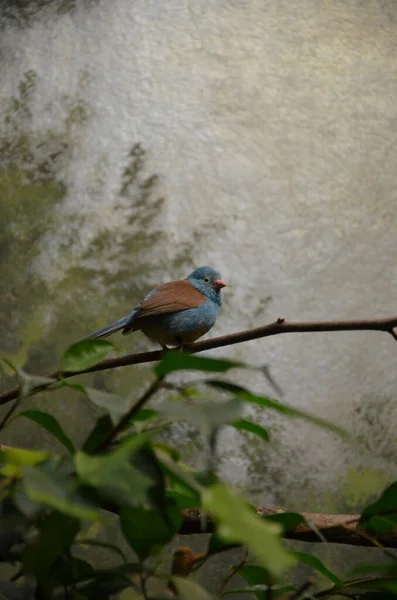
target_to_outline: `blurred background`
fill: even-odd
[[[282,316],[291,321],[384,317],[396,315],[397,247],[397,6],[394,0],[307,0],[301,3],[278,0],[134,0],[2,0],[0,7],[0,280],[0,353],[32,373],[43,374],[55,368],[65,347],[85,334],[126,314],[156,284],[186,276],[197,266],[208,264],[218,269],[227,282],[222,313],[210,337],[261,325]],[[287,334],[212,351],[212,354],[268,366],[283,392],[283,401],[346,427],[362,444],[345,443],[326,432],[257,411],[255,419],[270,427],[273,442],[266,445],[226,427],[220,439],[219,473],[258,504],[317,512],[358,512],[378,488],[397,478],[396,405],[396,342],[384,333],[341,333]],[[73,439],[81,440],[97,415],[89,401],[60,391],[55,405],[42,395],[30,402],[60,416]],[[89,379],[102,389],[126,392],[140,389],[151,373],[151,365],[100,373]],[[33,447],[51,442],[33,424],[19,420],[9,427],[3,441]],[[172,432],[186,458],[200,462],[200,450],[188,431],[176,426]],[[276,394],[261,373],[239,373],[240,381],[259,393]],[[127,338],[113,338],[126,353],[154,347],[139,333]],[[3,390],[13,385],[10,373],[0,376]]]

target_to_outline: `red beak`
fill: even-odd
[[[226,287],[227,284],[222,280],[220,279],[216,279],[214,283],[214,287],[221,289],[225,287]]]

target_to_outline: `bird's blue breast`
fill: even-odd
[[[182,343],[192,343],[211,329],[215,322],[220,308],[215,302],[208,299],[202,304],[196,308],[189,309],[173,313],[169,313],[145,319],[140,325],[142,332],[153,340],[164,345],[179,345]]]

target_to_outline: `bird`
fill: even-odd
[[[183,348],[184,345],[192,343],[209,331],[214,325],[222,305],[222,300],[220,292],[226,285],[219,272],[211,267],[203,266],[196,269],[184,279],[165,283],[151,290],[141,303],[136,306],[129,314],[114,322],[86,336],[81,339],[105,338],[122,329],[122,335],[128,335],[140,329],[150,340],[160,344],[165,351],[169,346]]]

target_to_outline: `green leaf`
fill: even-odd
[[[113,428],[113,424],[110,416],[108,414],[100,416],[94,427],[88,436],[81,449],[88,454],[90,454],[95,451],[98,447],[107,437]],[[132,421],[146,421],[158,415],[157,411],[153,411],[149,409],[143,409],[137,413],[137,414]],[[123,431],[129,427],[131,423],[127,423]],[[143,413],[141,419],[140,416],[141,412]],[[154,416],[153,413],[157,413]]]
[[[184,489],[193,494],[198,502],[200,497],[199,495],[203,488],[193,476],[191,472],[181,466],[182,465],[169,459],[169,456],[157,448],[155,453],[161,467],[164,472],[174,485],[179,485],[180,489]]]
[[[214,597],[206,590],[198,584],[186,578],[174,577],[173,576],[172,581],[178,593],[178,597],[182,600],[213,600]]]
[[[297,562],[292,555],[283,548],[280,537],[281,527],[276,523],[271,523],[261,519],[247,503],[240,497],[236,495],[222,484],[217,484],[205,490],[202,495],[203,508],[208,510],[215,518],[218,524],[217,532],[226,540],[243,544],[252,552],[265,569],[269,571],[272,576],[279,577]]]
[[[103,339],[89,339],[87,340],[83,340],[71,345],[65,352],[61,359],[61,369],[65,372],[77,372],[89,369],[105,358],[111,351],[115,349],[115,345],[108,341]]]
[[[62,581],[63,585],[68,585],[72,584],[80,579],[91,577],[95,575],[95,570],[91,564],[79,558],[73,557],[66,553],[61,555],[55,564],[51,567],[51,574],[58,582]]]
[[[58,421],[50,414],[37,410],[26,410],[16,415],[12,420],[22,416],[27,418],[40,425],[55,437],[60,442],[66,447],[70,454],[74,455],[75,449],[71,440],[64,432]]]
[[[364,526],[367,530],[374,531],[378,533],[384,533],[392,530],[397,527],[397,482],[394,482],[384,490],[379,499],[365,508],[360,519],[360,525]]]
[[[175,462],[169,454],[164,452],[162,448],[158,446],[154,446],[154,451],[160,467],[167,478],[169,486],[166,492],[167,497],[174,500],[177,504],[180,510],[191,508],[197,508],[201,502],[200,496],[201,486],[197,480],[192,476],[192,472],[184,468],[183,464]]]
[[[306,519],[301,515],[297,513],[281,512],[276,514],[263,516],[263,518],[269,521],[279,523],[283,529],[283,534],[293,530],[298,526],[302,524],[307,524]]]
[[[7,447],[1,451],[0,459],[4,465],[0,470],[0,472],[7,477],[22,477],[21,467],[36,465],[45,461],[51,457],[51,453],[44,451],[29,450],[13,447]]]
[[[187,491],[186,492],[182,491],[171,490],[167,490],[167,497],[175,502],[180,510],[184,510],[192,508],[196,508],[199,501],[197,498],[197,495],[193,495],[191,492]]]
[[[156,449],[163,452],[169,456],[174,462],[179,462],[180,460],[180,454],[176,449],[175,447],[166,444],[160,443],[154,443],[153,445],[153,449],[156,450]]]
[[[336,574],[331,571],[315,556],[307,553],[301,552],[291,552],[299,561],[304,563],[310,566],[332,581],[336,586],[342,586],[342,581]]]
[[[99,541],[95,539],[86,538],[82,537],[75,540],[76,545],[80,546],[81,548],[93,546],[94,547],[98,547],[106,549],[118,554],[124,562],[128,562],[126,556],[120,548],[114,544]]]
[[[240,576],[244,578],[250,585],[259,584],[269,585],[271,581],[268,571],[262,567],[257,565],[244,565],[238,572]]]
[[[100,518],[99,509],[86,499],[82,494],[76,481],[64,474],[54,469],[52,465],[45,464],[34,467],[30,466],[22,467],[23,477],[23,489],[27,496],[34,502],[41,503],[52,507],[63,513],[76,518],[92,520]]]
[[[132,402],[131,398],[126,397],[119,395],[92,388],[85,386],[85,392],[91,402],[97,406],[105,409],[109,414],[113,424],[116,425],[120,419],[131,407]]]
[[[182,523],[182,517],[180,512],[176,505],[173,501],[168,501],[168,503],[162,506],[162,512],[158,509],[152,510],[147,510],[143,507],[127,508],[122,508],[120,512],[120,522],[122,531],[130,546],[136,553],[140,560],[145,560],[156,548],[164,546],[172,539]]]
[[[72,389],[77,392],[81,393],[85,395],[85,386],[79,383],[77,383],[70,381],[66,379],[60,379],[56,384],[60,386],[58,387],[66,387]]]
[[[81,448],[83,452],[90,454],[95,451],[100,444],[104,441],[112,429],[113,425],[110,415],[107,414],[100,417]],[[132,421],[143,422],[158,416],[158,412],[150,409],[142,409],[137,414]],[[124,429],[128,429],[131,423],[127,423]]]
[[[276,401],[264,396],[260,396],[253,394],[244,388],[230,382],[217,380],[210,380],[205,383],[219,389],[232,393],[238,398],[245,402],[273,410],[290,417],[296,417],[304,419],[320,427],[330,431],[342,437],[349,437],[349,434],[343,429],[321,418],[312,415],[283,403]]]
[[[194,425],[206,435],[210,435],[213,431],[226,424],[233,423],[241,414],[243,410],[243,405],[241,401],[237,400],[233,400],[229,402],[202,401],[198,404],[194,405],[171,401],[162,403],[160,409],[161,414],[174,421],[184,421]]]
[[[152,446],[148,444],[139,449],[132,459],[133,466],[146,476],[150,477],[152,482],[150,488],[147,493],[145,508],[156,508],[161,511],[166,497],[166,491],[165,489],[166,483],[163,471]]]
[[[39,534],[35,540],[26,546],[22,552],[24,572],[36,575],[40,579],[46,578],[51,567],[64,551],[69,548],[80,529],[80,524],[77,520],[57,512],[53,512],[44,519],[40,525]]]
[[[255,594],[258,600],[266,600],[266,592],[268,587],[271,583],[271,579],[267,570],[260,566],[254,565],[245,565],[240,569],[239,569],[238,573],[246,582],[252,586],[265,585],[265,591],[255,590]]]
[[[225,372],[233,368],[245,366],[241,363],[227,360],[202,357],[191,355],[181,352],[167,352],[162,360],[158,362],[154,369],[158,377],[161,378],[172,372],[180,370],[195,370],[207,372]]]
[[[113,426],[109,415],[107,414],[100,417],[97,421],[94,427],[88,436],[81,449],[85,453],[90,454],[94,452],[97,448],[107,437],[110,432],[113,428]]]
[[[296,592],[297,588],[293,586],[289,585],[274,585],[270,586],[263,584],[256,584],[248,587],[236,588],[228,589],[221,593],[221,597],[223,598],[227,596],[246,594],[250,594],[255,593],[256,597],[260,600],[266,600],[266,594],[271,593],[271,597],[280,598],[284,598],[287,592]]]
[[[270,437],[268,431],[263,427],[249,420],[241,418],[231,424],[234,428],[252,433],[260,437],[265,441],[270,441]]]
[[[82,452],[77,452],[74,457],[76,471],[83,482],[98,489],[105,498],[120,505],[133,506],[145,502],[149,488],[153,485],[153,480],[132,465],[131,460],[146,441],[146,437],[140,436],[129,437],[129,438],[114,450],[103,455],[97,456],[91,456]]]
[[[142,422],[154,419],[158,417],[159,416],[159,412],[157,410],[145,408],[141,408],[136,414],[131,421],[135,421]]]
[[[238,546],[238,544],[232,544],[228,541],[224,539],[216,532],[210,536],[208,547],[208,553],[212,555],[220,553],[231,549]]]
[[[109,600],[115,597],[114,595],[125,589],[131,587],[133,579],[136,575],[145,571],[141,564],[137,563],[122,563],[124,564],[114,566],[108,569],[97,569],[91,574],[84,575],[76,581],[80,594],[79,596],[72,595],[77,600],[86,600],[90,599],[101,600]],[[55,600],[65,600],[65,589],[58,587],[51,597]]]

